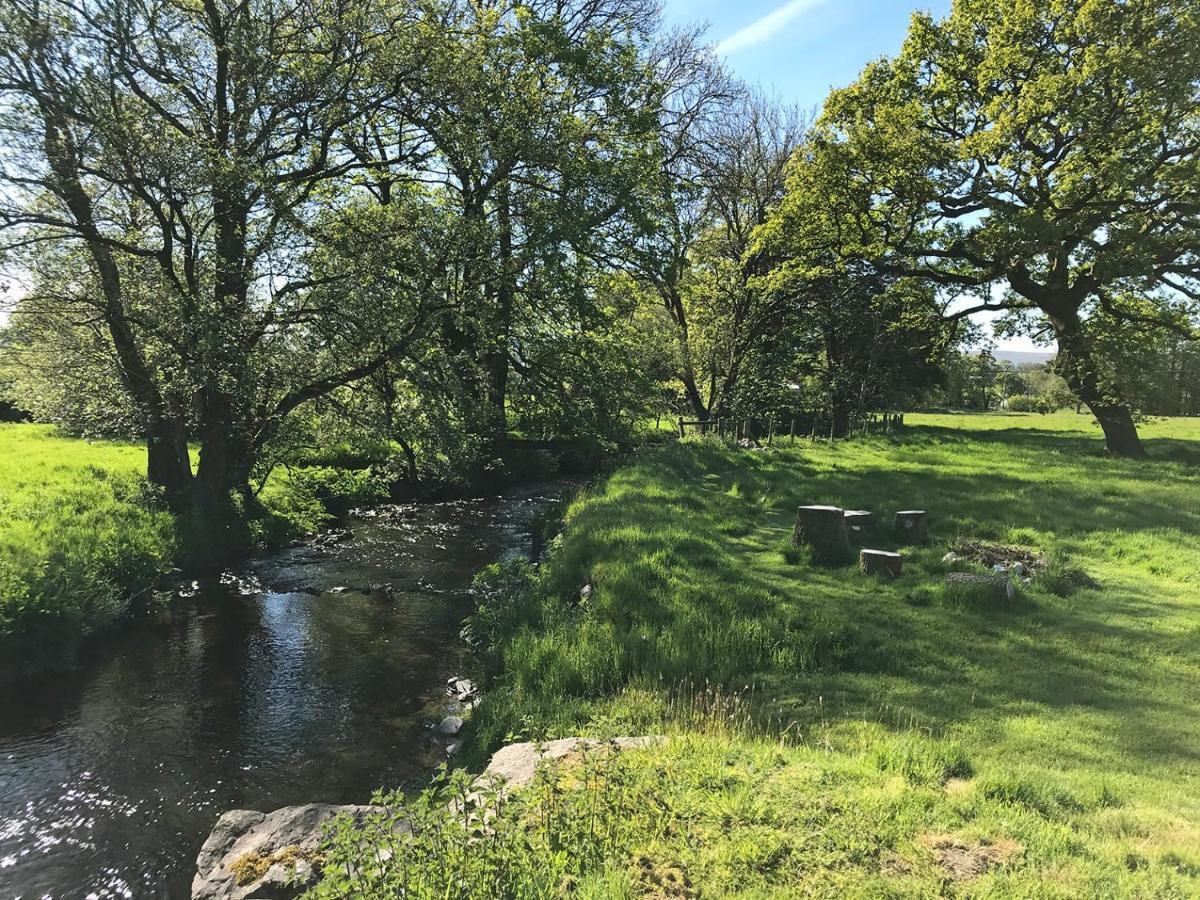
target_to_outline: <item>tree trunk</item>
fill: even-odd
[[[1104,434],[1108,452],[1115,456],[1131,458],[1145,458],[1146,454],[1129,408],[1114,397],[1106,394],[1101,385],[1101,376],[1093,354],[1088,346],[1082,324],[1076,314],[1062,317],[1051,317],[1059,347],[1056,368],[1071,389],[1095,416]]]
[[[45,153],[55,177],[57,188],[84,239],[96,271],[104,299],[102,315],[114,348],[122,381],[145,419],[147,431],[147,480],[164,490],[168,506],[177,513],[186,507],[192,475],[182,418],[172,413],[126,314],[120,268],[110,246],[104,242],[96,222],[92,199],[84,187],[76,167],[77,151],[65,117],[47,108],[43,117]]]
[[[182,422],[176,419],[162,421],[156,419],[149,423],[147,431],[147,477],[150,483],[163,488],[168,506],[173,512],[183,512],[190,504],[190,487],[193,479],[188,445]]]
[[[792,539],[793,547],[810,546],[815,561],[831,563],[843,562],[849,555],[850,546],[847,526],[843,509],[837,507],[816,505],[799,507],[797,520]]]

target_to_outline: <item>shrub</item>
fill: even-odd
[[[1048,414],[1056,412],[1065,405],[1063,397],[1054,393],[1045,393],[1034,395],[1017,395],[1010,397],[1006,400],[1006,408],[1013,412],[1033,412]]]

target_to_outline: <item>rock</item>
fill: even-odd
[[[962,558],[956,553],[952,551],[948,551],[942,558],[942,564],[951,565],[957,562]]]
[[[587,584],[581,588],[579,596],[581,601],[585,602],[589,600],[593,593],[593,585]]]
[[[838,562],[846,557],[850,550],[848,531],[844,510],[838,507],[814,505],[799,507],[792,542],[797,547],[808,545],[811,549],[815,560],[822,562]]]
[[[469,679],[465,678],[453,678],[448,685],[448,692],[456,699],[460,701],[467,701],[476,694],[478,689],[475,683]]]
[[[894,523],[899,538],[903,543],[913,545],[926,543],[927,539],[927,531],[926,512],[922,510],[900,510],[895,515]]]
[[[996,563],[998,564],[993,565],[992,570],[993,574],[1001,575],[1005,574],[1007,571],[1006,567],[1002,564]]]
[[[375,808],[368,806],[342,806],[327,804],[308,804],[265,813],[247,810],[233,810],[222,815],[200,851],[192,887],[192,900],[241,900],[261,897],[296,898],[315,881],[316,873],[312,858],[321,842],[324,825],[344,812],[360,820]]]
[[[1025,578],[1029,573],[1028,568],[1023,562],[1016,562],[1012,568],[1013,575],[1019,578]]]
[[[461,750],[461,742],[456,741],[448,745],[445,749],[447,756],[452,757],[457,755]]]
[[[528,742],[509,745],[496,752],[481,777],[502,781],[506,790],[522,787],[532,782],[541,760],[556,761],[585,749],[596,749],[606,746],[612,746],[620,750],[629,750],[648,747],[660,742],[662,737],[619,737],[608,741],[598,739],[566,738],[542,743]]]
[[[901,575],[903,558],[899,553],[877,550],[863,549],[860,553],[860,568],[863,573],[869,575],[885,575],[891,578],[897,578]]]
[[[437,727],[438,733],[445,735],[457,735],[464,725],[464,721],[461,717],[452,715],[444,718]]]

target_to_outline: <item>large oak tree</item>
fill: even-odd
[[[1106,376],[1094,338],[1097,328],[1129,323],[1131,338],[1146,327],[1191,332],[1200,285],[1200,7],[1187,0],[957,0],[944,21],[917,14],[899,56],[870,64],[855,84],[832,94],[812,139],[793,164],[789,193],[773,226],[772,240],[786,242],[792,257],[882,259],[893,273],[926,279],[946,289],[948,318],[962,318],[982,312],[1010,312],[1056,338],[1060,373],[1101,424],[1110,453],[1143,456],[1133,417],[1116,380]]]

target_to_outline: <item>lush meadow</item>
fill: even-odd
[[[122,442],[80,440],[58,437],[50,426],[0,425],[0,660],[0,677],[30,660],[44,666],[62,662],[78,637],[123,615],[138,598],[148,599],[158,576],[169,569],[174,551],[174,527],[171,517],[159,507],[144,479],[145,447]]]
[[[911,416],[904,434],[747,451],[700,439],[649,451],[573,504],[563,538],[539,572],[494,571],[470,632],[489,656],[494,679],[473,723],[479,751],[516,737],[668,733],[673,742],[642,757],[644,777],[659,785],[638,838],[627,845],[681,871],[708,896],[928,894],[934,892],[1013,896],[1194,896],[1200,889],[1200,464],[1200,422],[1162,421],[1144,427],[1152,462],[1109,459],[1095,429],[1084,415],[1031,415]],[[878,524],[859,539],[861,545],[895,550],[890,514],[905,507],[930,510],[932,539],[925,547],[905,548],[905,574],[890,583],[861,575],[853,565],[818,567],[788,546],[797,505],[820,502],[875,511]],[[943,589],[948,546],[968,538],[1032,550],[1046,564],[1012,604],[966,602]],[[640,876],[618,860],[616,878],[633,891]]]

